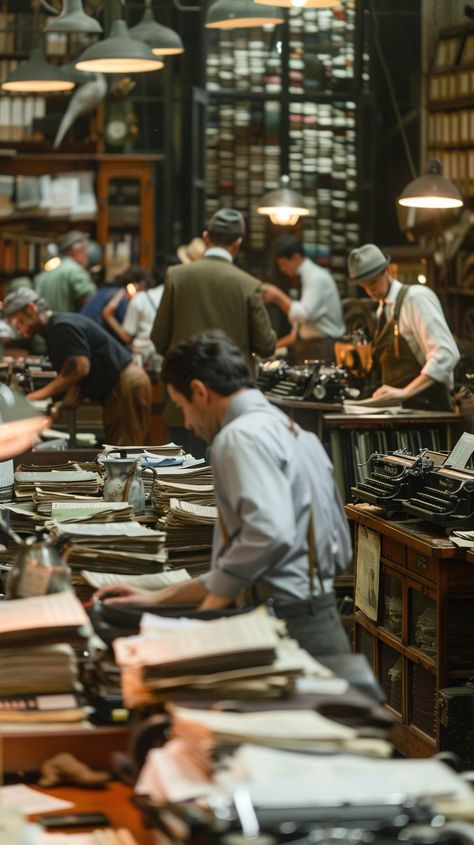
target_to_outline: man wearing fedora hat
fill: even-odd
[[[361,286],[367,295],[380,301],[377,313],[378,325],[374,338],[373,351],[374,361],[380,372],[381,386],[373,393],[373,398],[401,402],[407,407],[434,410],[451,410],[449,391],[453,383],[453,371],[460,357],[455,341],[447,324],[438,298],[434,291],[423,285],[405,285],[392,277],[389,267],[390,257],[382,252],[377,245],[369,243],[351,251],[348,261],[349,276],[352,284]]]
[[[252,373],[252,353],[266,358],[273,353],[276,339],[267,311],[263,303],[260,281],[233,265],[246,231],[244,219],[238,210],[223,207],[213,215],[203,236],[206,250],[202,259],[170,268],[165,279],[164,291],[151,334],[151,338],[159,354],[165,355],[171,347],[193,335],[213,329],[220,329],[235,342]],[[208,445],[185,429],[183,414],[169,401],[165,408],[164,416],[171,437],[197,457],[205,457]]]
[[[34,287],[41,298],[45,299],[52,311],[57,312],[78,312],[85,303],[97,290],[88,270],[89,264],[89,234],[78,230],[73,230],[58,239],[57,245],[60,262],[59,266],[51,270],[46,270],[37,275],[34,280]]]

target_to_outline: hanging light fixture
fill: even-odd
[[[151,6],[151,0],[146,0],[144,13],[139,23],[128,30],[131,37],[147,44],[155,55],[177,55],[184,52],[184,47],[180,36],[174,30],[159,23],[155,20]]]
[[[407,207],[439,209],[447,209],[460,207],[464,204],[461,195],[457,187],[448,179],[441,175],[441,162],[435,158],[428,161],[426,173],[410,182],[403,191],[398,201],[400,205]]]
[[[68,33],[73,32],[99,34],[104,31],[98,20],[85,13],[83,7],[82,0],[63,0],[63,8],[58,16],[52,16],[48,18],[44,31],[49,33],[51,32]]]
[[[75,63],[77,70],[101,73],[121,73],[149,72],[162,69],[164,65],[146,44],[131,37],[124,19],[115,19],[112,23],[109,37],[90,46],[82,53]]]
[[[283,23],[283,17],[274,6],[278,4],[269,3],[269,8],[258,9],[252,0],[215,0],[207,12],[205,27],[211,29],[230,29],[245,28]]]
[[[281,8],[310,9],[309,8],[327,9],[341,7],[345,2],[345,0],[254,0],[254,3],[258,5],[271,5]]]
[[[48,62],[41,47],[36,47],[32,51],[28,61],[10,72],[2,83],[1,88],[5,91],[24,93],[35,93],[44,94],[68,91],[74,88],[75,84],[63,69]]]
[[[286,174],[281,177],[281,187],[266,193],[261,200],[261,206],[257,207],[257,212],[262,215],[266,215],[270,217],[271,222],[277,225],[295,225],[300,216],[305,216],[309,214],[309,210],[305,205],[303,198],[289,187],[289,178]]]

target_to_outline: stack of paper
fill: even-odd
[[[76,593],[81,601],[88,601],[94,592],[104,586],[120,583],[148,590],[158,590],[191,578],[185,569],[166,572],[137,575],[126,575],[107,572],[95,572],[84,570],[73,575],[73,585]]]
[[[210,564],[213,530],[218,516],[216,507],[196,504],[172,498],[170,502],[170,507],[165,517],[158,522],[166,530],[166,545],[168,556],[168,565],[175,567],[184,567],[194,576],[208,571]]]
[[[87,472],[79,470],[73,471],[55,471],[42,472],[16,472],[14,484],[16,498],[25,498],[34,500],[36,495],[44,501],[54,501],[57,494],[87,495],[92,496],[98,494],[102,486],[101,476],[96,472]]]
[[[87,570],[128,574],[140,574],[161,571],[166,560],[164,545],[165,534],[161,531],[153,530],[134,521],[111,523],[107,524],[106,531],[102,524],[58,522],[54,521],[50,528],[52,536],[65,538],[68,542],[67,561],[73,570]]]
[[[326,677],[330,672],[315,661],[293,641],[282,639],[278,636],[279,622],[270,616],[264,607],[249,613],[206,622],[188,619],[179,620],[145,614],[142,619],[141,636],[115,640],[114,645],[116,660],[122,671],[122,686],[125,702],[130,708],[172,699],[233,698],[265,698],[279,697],[292,689],[294,677],[305,675]]]
[[[169,511],[172,499],[199,505],[211,506],[215,505],[214,487],[213,484],[202,484],[170,482],[165,479],[156,478],[153,485],[152,502],[155,511],[160,514],[165,514]]]
[[[48,595],[0,602],[0,654],[2,649],[13,644],[33,641],[37,644],[49,642],[67,642],[81,638],[89,627],[88,618],[81,604],[71,590]]]
[[[81,522],[92,523],[129,522],[133,513],[132,507],[126,502],[109,502],[102,500],[96,500],[88,502],[76,500],[37,504],[37,513],[50,518],[46,520],[46,528],[52,527],[54,522],[69,523],[77,523]]]

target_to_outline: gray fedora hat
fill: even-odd
[[[38,293],[31,288],[25,287],[21,287],[6,296],[3,303],[3,315],[7,318],[21,310],[31,303],[36,303],[40,298]]]
[[[390,262],[390,256],[386,255],[375,244],[369,243],[351,251],[348,260],[348,267],[350,282],[353,284],[360,284],[375,278],[387,267]]]

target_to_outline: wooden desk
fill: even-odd
[[[416,520],[389,521],[381,517],[381,509],[368,505],[350,505],[346,507],[347,516],[356,523],[356,576],[359,533],[364,526],[380,536],[380,575],[377,620],[372,621],[357,607],[354,615],[355,649],[366,654],[386,695],[389,708],[398,723],[392,742],[405,756],[428,756],[447,747],[440,734],[440,715],[438,705],[438,693],[441,688],[459,685],[474,673],[474,615],[472,611],[474,595],[474,555],[467,561],[465,550],[457,547],[445,536],[440,535],[427,524]],[[428,644],[435,639],[434,649]]]
[[[43,789],[41,791],[61,799],[71,801],[74,805],[70,812],[95,812],[99,811],[105,813],[111,819],[111,826],[115,829],[126,828],[132,833],[138,845],[152,845],[155,841],[153,831],[145,829],[141,822],[141,813],[131,804],[132,789],[124,784],[113,782],[104,789],[96,790],[89,790],[67,786]],[[88,828],[78,828],[73,831],[84,832]],[[35,821],[35,816],[30,816],[31,821]],[[67,832],[73,832],[72,828]]]
[[[322,440],[324,414],[328,411],[342,411],[342,406],[336,403],[309,401],[276,396],[271,394],[265,394],[267,399],[274,405],[280,408],[298,423],[303,429],[314,432]]]

